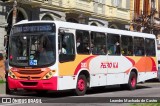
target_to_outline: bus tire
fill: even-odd
[[[79,75],[77,82],[76,88],[75,91],[76,95],[79,96],[85,95],[87,88],[87,80],[85,76],[86,75]]]
[[[131,72],[130,75],[128,83],[128,85],[127,85],[129,90],[133,90],[136,89],[137,81],[137,76],[135,72]]]

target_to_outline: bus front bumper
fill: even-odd
[[[9,89],[22,89],[37,90],[57,90],[57,77],[53,77],[49,79],[45,80],[23,80],[13,79],[9,77],[8,76],[8,81]]]

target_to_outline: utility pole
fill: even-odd
[[[12,26],[16,23],[17,13],[17,2],[18,1],[14,0],[13,5],[13,11],[12,22]]]

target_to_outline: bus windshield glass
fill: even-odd
[[[9,61],[10,65],[22,67],[37,67],[48,66],[55,63],[56,58],[55,53],[56,55],[55,46],[55,32],[36,32],[36,31],[33,33],[25,33],[17,32],[13,34],[10,36],[9,55]]]

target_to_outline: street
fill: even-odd
[[[52,106],[54,102],[54,106],[62,106],[60,105],[67,106],[80,106],[84,105],[84,106],[88,105],[95,106],[106,106],[106,104],[112,106],[116,106],[117,104],[120,106],[128,106],[131,104],[127,103],[105,103],[104,101],[106,98],[106,102],[108,97],[115,97],[119,98],[124,97],[160,97],[159,89],[160,90],[159,82],[147,82],[143,84],[138,84],[137,89],[133,91],[123,90],[121,90],[119,86],[109,86],[102,90],[103,89],[96,89],[98,88],[88,90],[85,96],[79,96],[81,97],[74,96],[74,93],[70,91],[52,92],[48,92],[47,94],[43,95],[38,95],[34,92],[24,92],[22,91],[13,93],[12,95],[6,95],[4,94],[1,96],[6,97],[17,97],[26,98],[24,97],[42,99],[42,104],[34,104],[36,106]],[[18,106],[23,105],[19,103],[17,104],[0,104],[0,106]],[[23,104],[24,106],[33,105],[33,104]],[[102,100],[102,104],[101,102]]]

